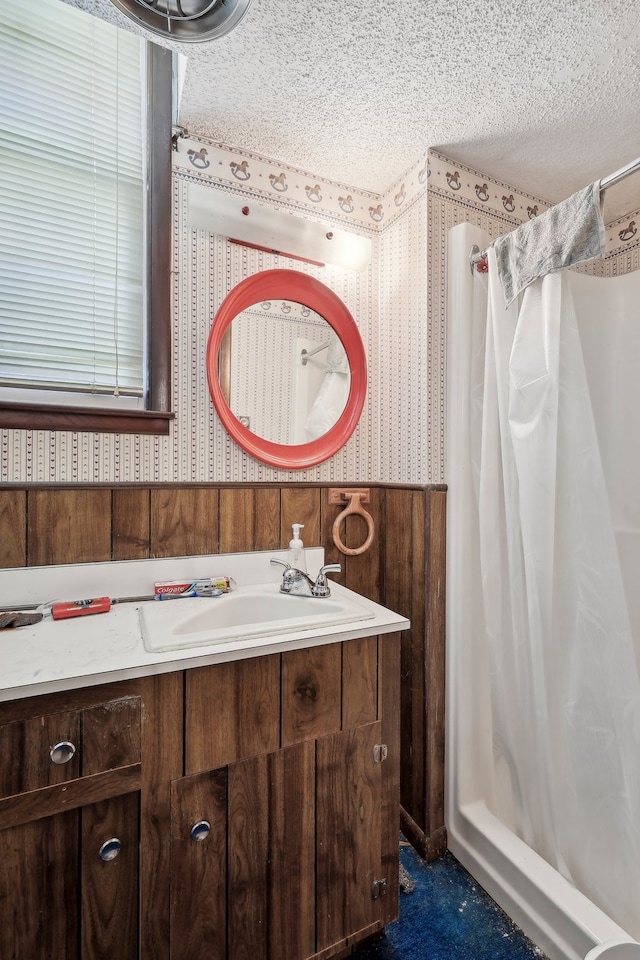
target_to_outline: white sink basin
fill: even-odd
[[[237,641],[249,640],[261,637],[312,631],[345,623],[374,618],[375,612],[364,598],[356,598],[351,594],[335,591],[327,598],[296,597],[279,593],[279,582],[242,587],[216,598],[186,598],[168,601],[150,601],[141,605],[140,614],[144,646],[150,653]]]

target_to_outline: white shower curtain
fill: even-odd
[[[640,938],[640,681],[616,539],[624,544],[640,572],[640,513],[610,503],[610,493],[634,487],[624,472],[636,470],[635,495],[640,505],[640,476],[637,435],[623,435],[618,424],[640,413],[640,350],[631,364],[627,354],[640,340],[640,276],[603,280],[564,271],[535,282],[506,310],[493,251],[489,250],[489,278],[476,275],[474,283],[487,285],[487,319],[476,314],[470,392],[470,460],[476,491],[483,607],[476,622],[484,620],[490,672],[494,769],[494,812],[526,842],[631,934]],[[599,315],[582,317],[586,306],[601,302],[605,285],[611,285],[608,308]],[[640,581],[628,575],[629,601],[640,609]],[[616,340],[626,323],[631,338],[629,347]],[[610,392],[619,394],[619,419]],[[590,358],[589,375],[584,364],[583,345]],[[620,383],[621,367],[626,367],[627,383]],[[617,365],[615,351],[622,351],[623,363]]]
[[[348,359],[342,343],[336,334],[332,334],[329,343],[324,377],[305,424],[305,433],[308,440],[314,440],[328,432],[336,424],[344,409],[348,400],[350,385],[350,372]]]

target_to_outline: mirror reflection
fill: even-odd
[[[318,314],[303,304],[287,300],[274,300],[252,304],[233,319],[222,342],[219,355],[219,378],[225,398],[233,413],[243,425],[259,437],[280,444],[304,444],[324,435],[335,425],[346,406],[350,388],[350,370],[344,347],[332,327]]]

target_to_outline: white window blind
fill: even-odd
[[[139,397],[144,395],[144,235],[145,172],[144,153],[144,43],[139,38],[57,0],[0,0],[0,385],[84,394],[106,394]]]

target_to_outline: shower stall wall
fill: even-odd
[[[640,618],[640,448],[634,437],[640,400],[640,274],[607,280],[574,274],[537,281],[546,287],[527,291],[529,315],[508,312],[487,279],[468,268],[471,247],[486,248],[490,239],[477,228],[463,223],[450,231],[448,255],[447,403],[446,478],[448,489],[447,579],[447,827],[451,851],[552,960],[581,960],[597,945],[640,936],[637,892],[640,888],[639,742],[640,684],[638,677]],[[553,313],[554,297],[570,318]]]

